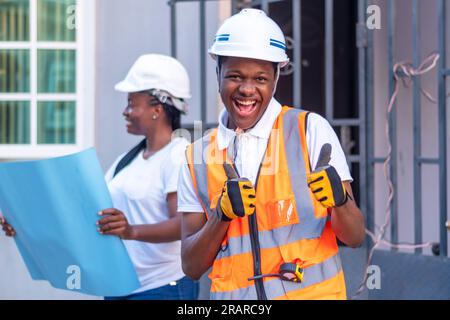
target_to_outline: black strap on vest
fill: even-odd
[[[115,169],[115,171],[113,177],[114,177],[124,168],[132,162],[141,151],[142,150],[146,148],[146,139],[144,139],[137,145],[132,149],[120,160]]]
[[[305,118],[305,137],[307,136],[308,124],[308,118],[311,112],[307,111],[305,112],[307,112]],[[309,151],[308,153],[308,159],[309,171],[311,172],[313,171],[310,158],[309,155]]]

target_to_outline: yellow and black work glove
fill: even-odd
[[[317,200],[326,208],[339,207],[346,203],[348,199],[348,194],[342,181],[335,168],[329,165],[329,163],[331,156],[331,145],[327,143],[323,145],[319,155],[319,159],[315,170],[308,175],[307,178],[308,185]]]
[[[237,177],[237,174],[231,175],[229,173],[230,167],[226,168],[230,164],[224,164],[224,167],[227,173],[228,179],[225,183],[220,197],[218,202],[217,211],[221,220],[226,221],[231,221],[232,219],[241,218],[252,214],[255,212],[256,196],[255,190],[250,180],[246,178],[241,178]]]

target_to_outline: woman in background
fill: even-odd
[[[198,284],[185,276],[182,270],[180,252],[181,218],[177,211],[177,189],[178,175],[188,141],[178,138],[172,139],[172,132],[179,128],[181,115],[187,111],[186,99],[190,98],[190,88],[188,75],[184,67],[175,59],[164,55],[148,54],[140,57],[132,67],[124,80],[116,85],[116,90],[127,93],[127,106],[123,112],[128,133],[146,137],[140,143],[127,153],[118,157],[106,174],[106,179],[113,202],[114,208],[103,209],[99,214],[98,231],[103,235],[111,235],[119,237],[123,240],[138,275],[141,287],[127,297],[106,297],[105,300],[190,300],[197,299],[198,291]],[[1,220],[6,236],[15,236],[15,231],[2,217]]]

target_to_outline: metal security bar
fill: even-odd
[[[447,97],[446,90],[446,78],[450,77],[450,69],[446,67],[446,45],[447,35],[446,37],[447,28],[446,11],[448,4],[448,0],[439,0],[438,5],[438,25],[439,33],[438,48],[440,56],[438,75],[438,87],[439,131],[439,180],[440,224],[440,256],[447,256],[448,252],[447,239],[447,233],[446,226],[448,205],[447,201],[447,148],[446,109],[446,101]]]
[[[368,177],[373,176],[373,166],[368,165],[368,160],[373,158],[374,146],[373,139],[368,139],[368,132],[373,131],[373,112],[368,112],[368,110],[373,110],[373,77],[368,76],[373,73],[373,35],[367,32],[366,23],[366,12],[367,0],[358,0],[358,19],[356,31],[356,43],[358,50],[358,106],[359,116],[364,130],[360,130],[360,154],[363,159],[360,163],[360,208],[363,213],[366,213],[366,227],[370,230],[374,230],[374,223],[373,186],[368,183]],[[371,245],[369,236],[367,239],[367,246]]]
[[[420,78],[416,77],[413,80],[413,117],[414,151],[413,149],[414,157],[414,169],[413,173],[414,187],[414,195],[422,195],[422,176],[420,171],[421,165],[419,161],[421,154],[421,112],[420,89]],[[420,63],[419,59],[420,55],[420,36],[418,19],[419,20],[418,0],[412,0],[412,30],[413,36],[412,40],[413,52],[413,67],[417,68]],[[414,222],[415,228],[414,232],[416,244],[422,243],[422,217],[421,213],[422,203],[422,197],[416,196],[414,199]],[[422,252],[422,248],[417,248],[415,252],[420,253]]]
[[[394,92],[394,86],[395,86],[393,69],[394,63],[394,54],[395,56],[394,48],[395,26],[395,1],[388,1],[388,20],[387,24],[388,32],[388,57],[389,79],[389,95],[391,96]],[[394,103],[393,109],[388,120],[390,128],[391,128],[389,137],[392,150],[389,171],[390,169],[390,178],[394,187],[398,185],[397,182],[397,117],[396,106]],[[398,199],[397,192],[394,192],[391,209],[391,219],[390,223],[391,231],[390,241],[393,243],[398,243]]]

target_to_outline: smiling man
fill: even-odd
[[[217,62],[217,72],[220,95],[225,107],[219,117],[219,127],[187,148],[187,160],[180,173],[179,186],[178,211],[183,213],[182,226],[182,260],[184,272],[196,280],[211,267],[211,299],[346,299],[346,291],[336,238],[353,248],[359,246],[364,238],[364,219],[354,200],[350,184],[352,180],[344,154],[335,133],[327,121],[318,115],[298,109],[283,106],[273,98],[281,68],[288,63],[283,33],[276,23],[259,10],[247,9],[227,20],[218,30],[215,41],[209,52]]]
[[[267,61],[234,57],[219,57],[219,65],[218,69],[220,82],[220,92],[222,100],[232,120],[230,125],[245,130],[251,128],[258,122],[265,112],[271,100],[275,87],[277,71],[277,65]]]

